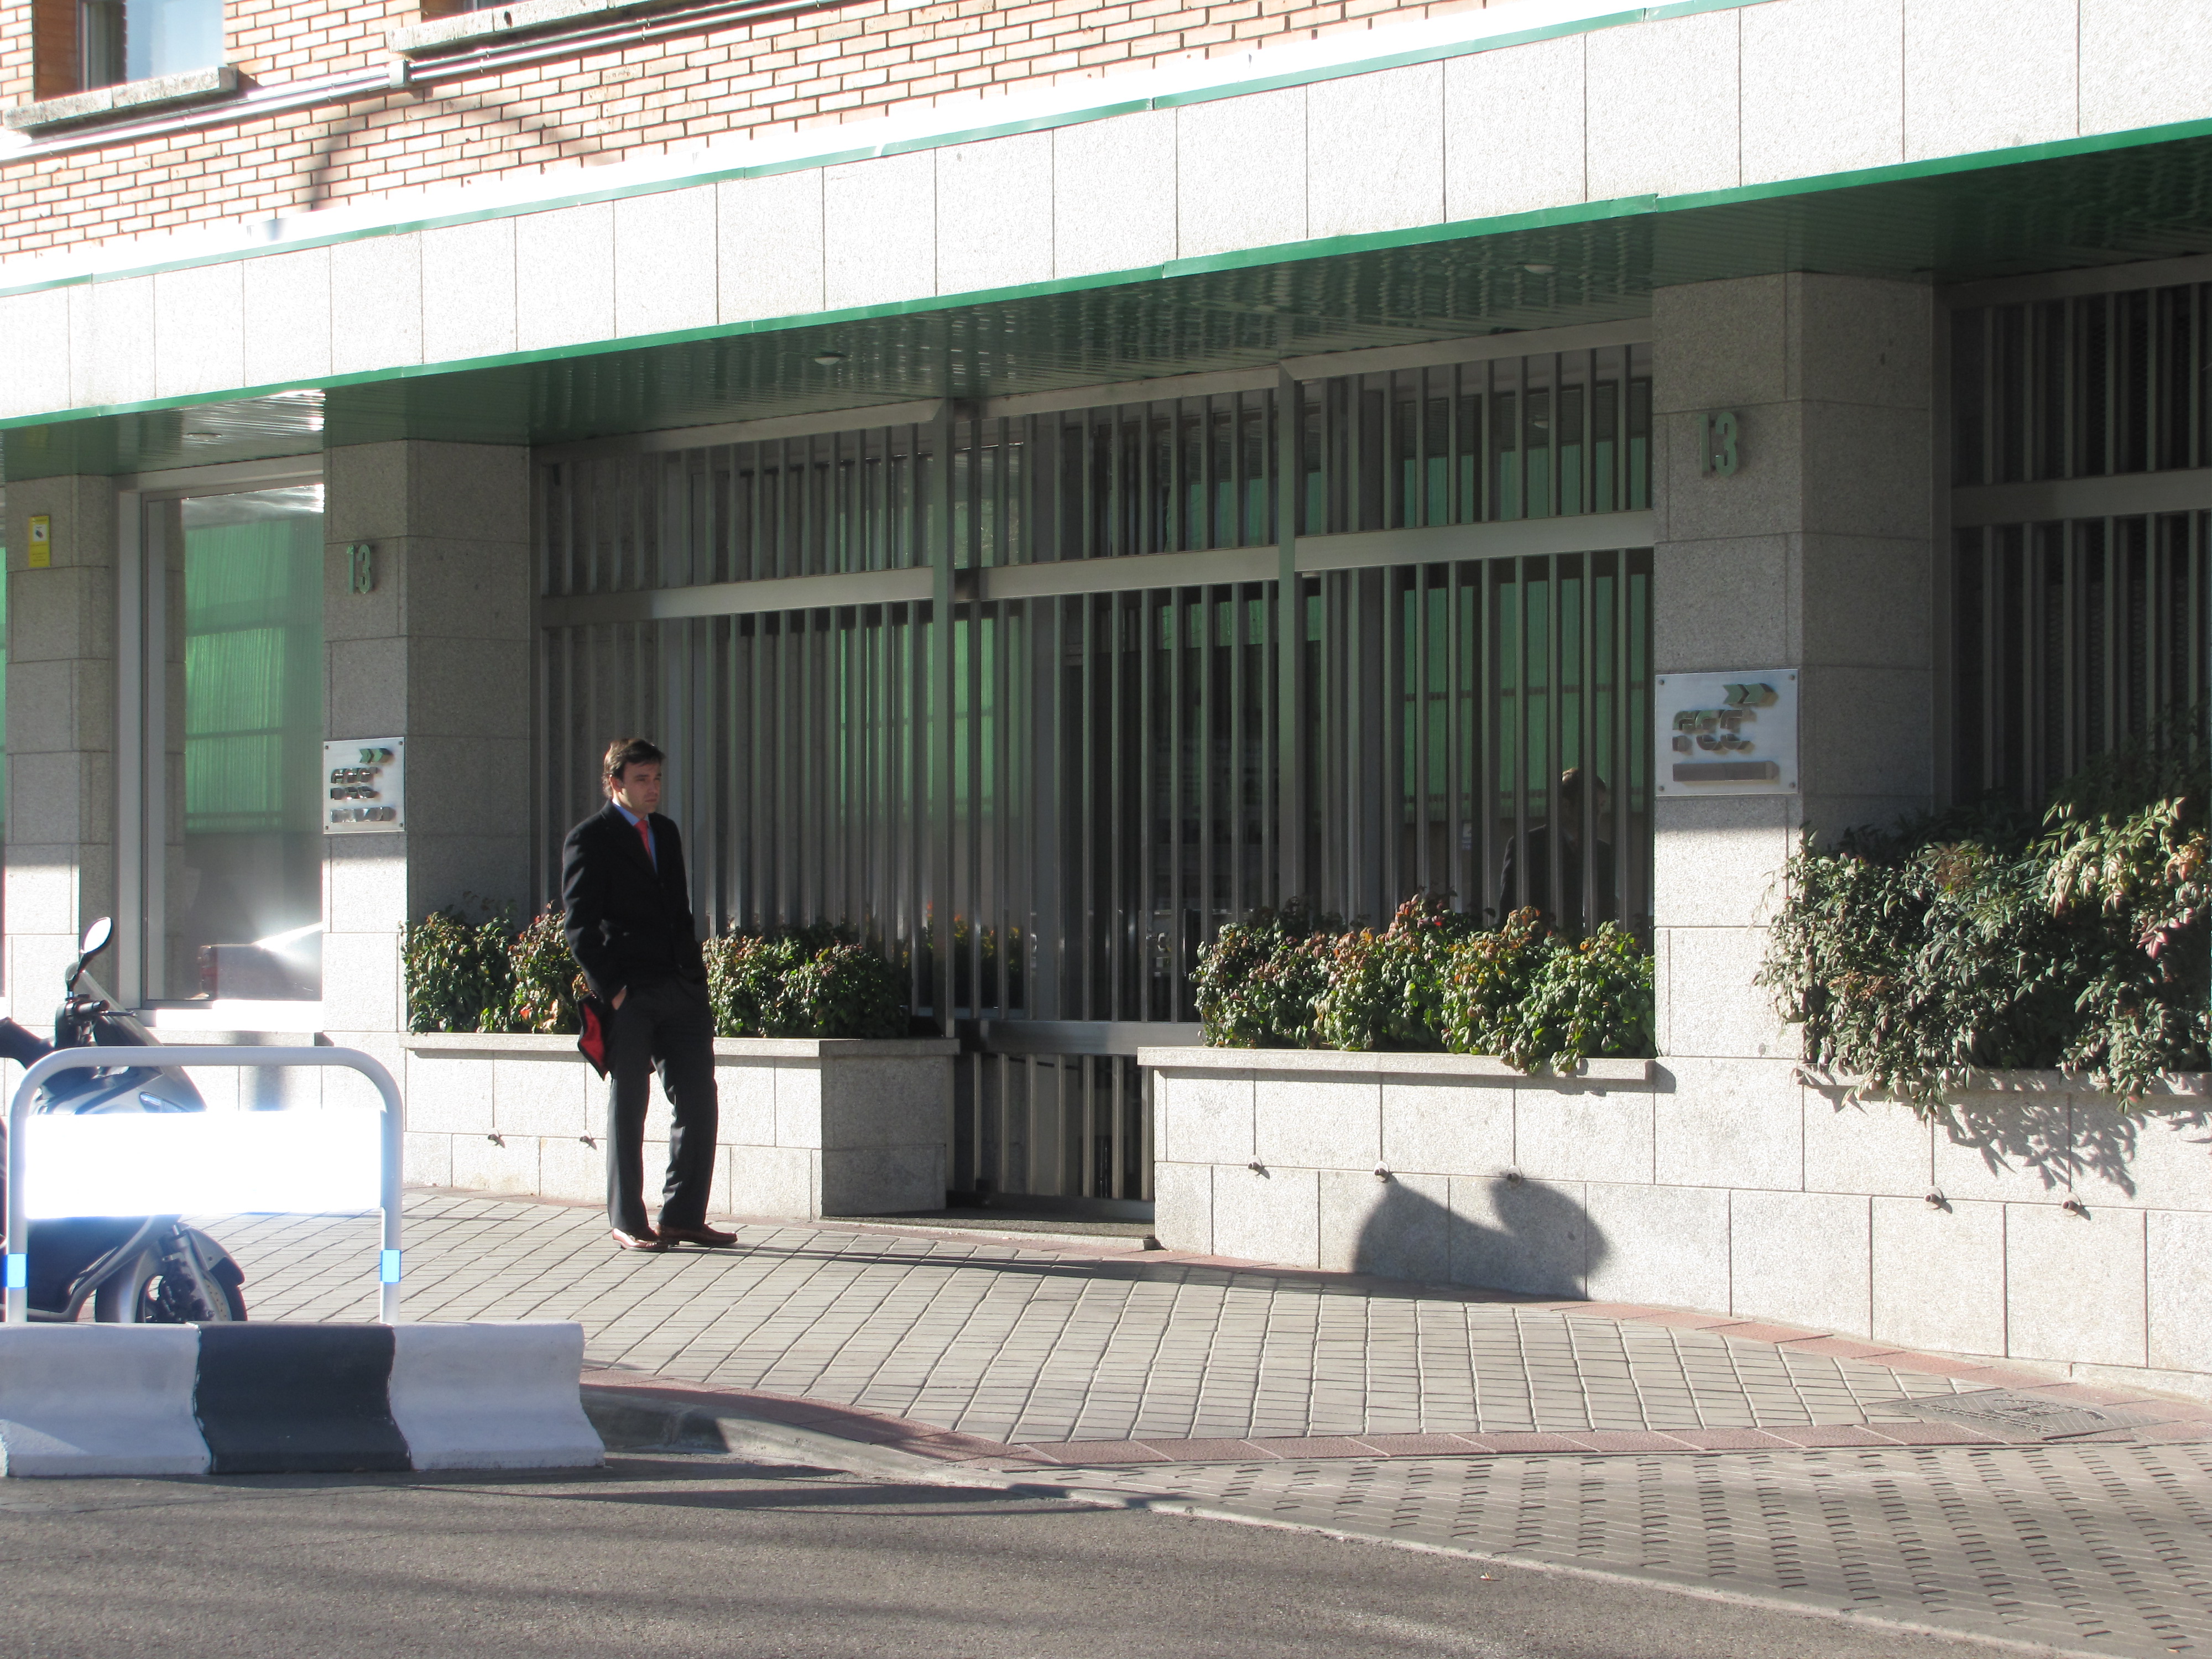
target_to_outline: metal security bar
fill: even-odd
[[[1650,506],[1650,348],[1635,345],[1454,364],[1311,382],[1302,386],[1301,534],[1316,534],[1520,520],[1626,510]]]
[[[2002,790],[2033,808],[2083,763],[2138,732],[2160,714],[2212,700],[2212,668],[2208,668],[2208,605],[2212,605],[2207,548],[2212,548],[2212,513],[2174,514],[1975,528],[1955,534],[1954,560],[1955,792],[1961,799]]]
[[[1953,483],[1962,486],[2067,479],[2212,467],[2212,283],[2191,284],[1964,309],[1952,313]]]
[[[1577,933],[1607,920],[1649,925],[1650,554],[1634,550],[1464,556],[1437,531],[1510,520],[1626,513],[1649,502],[1649,398],[1644,348],[1613,348],[1313,381],[1297,388],[1302,429],[1285,435],[1267,390],[1008,415],[950,406],[925,425],[544,463],[540,885],[551,896],[561,833],[599,802],[598,754],[618,732],[653,732],[672,755],[670,805],[690,847],[695,900],[719,928],[839,923],[903,965],[917,1012],[967,1041],[957,1073],[955,1185],[1112,1203],[1148,1201],[1152,1151],[1136,1042],[1196,1020],[1190,978],[1199,949],[1231,921],[1289,898],[1378,925],[1418,890],[1490,916],[1533,903]],[[1309,539],[1297,542],[1295,604],[1285,604],[1284,500]],[[1419,532],[1393,561],[1387,532]]]

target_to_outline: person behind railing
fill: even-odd
[[[1516,856],[1520,842],[1509,835],[1501,873],[1501,915],[1528,906],[1538,909],[1554,927],[1574,935],[1587,933],[1605,915],[1618,914],[1618,905],[1610,791],[1602,780],[1595,781],[1590,859],[1584,859],[1584,769],[1575,765],[1561,772],[1557,798],[1559,815],[1556,839],[1547,817],[1528,825],[1526,860]],[[1559,906],[1555,915],[1553,897],[1553,840],[1559,848]],[[1595,866],[1595,904],[1586,904],[1586,867]]]

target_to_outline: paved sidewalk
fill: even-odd
[[[1650,1449],[1662,1434],[1677,1449],[1743,1449],[1808,1443],[1970,1443],[2003,1437],[1915,1414],[1890,1402],[2040,1379],[1780,1328],[1655,1310],[1487,1297],[1485,1293],[1210,1261],[1162,1253],[1103,1255],[846,1226],[746,1225],[737,1250],[641,1255],[615,1251],[592,1210],[420,1192],[408,1202],[405,1310],[415,1320],[572,1318],[585,1324],[590,1364],[669,1382],[757,1391],[852,1407],[1008,1446],[1083,1443],[1085,1462],[1132,1442],[1188,1455],[1192,1443],[1479,1435],[1484,1445],[1428,1443],[1389,1450]],[[216,1224],[247,1268],[247,1301],[257,1318],[372,1318],[373,1228],[367,1220],[281,1218]],[[1525,1443],[1533,1435],[1570,1437],[1554,1447]]]
[[[1812,1333],[1661,1310],[1538,1301],[1181,1256],[1036,1247],[851,1224],[744,1225],[735,1250],[641,1256],[613,1250],[593,1210],[424,1191],[409,1198],[405,1311],[414,1320],[574,1318],[586,1329],[587,1380],[666,1402],[717,1405],[963,1466],[974,1477],[1022,1480],[1271,1522],[1594,1571],[2094,1654],[2148,1656],[2212,1650],[2212,1409]],[[372,1318],[375,1231],[368,1220],[279,1218],[212,1223],[244,1265],[255,1318]]]

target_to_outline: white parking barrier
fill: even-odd
[[[173,1475],[205,1474],[211,1457],[194,1415],[194,1388],[200,1333],[192,1326],[70,1325],[0,1329],[0,1472],[11,1476]]]
[[[4,1328],[0,1327],[0,1474],[17,1477],[596,1467],[605,1452],[580,1403],[582,1328],[574,1323],[399,1325],[402,1106],[389,1073],[371,1056],[342,1048],[197,1047],[67,1049],[43,1057],[27,1072],[8,1110]],[[170,1215],[191,1211],[357,1212],[381,1210],[380,1324],[220,1323],[200,1325],[27,1324],[30,1219],[81,1215]],[[378,1089],[382,1108],[235,1114],[29,1114],[37,1091],[60,1071],[118,1066],[337,1066],[361,1073]]]
[[[603,1443],[582,1410],[578,1383],[585,1348],[580,1324],[548,1322],[502,1325],[409,1324],[397,1327],[390,1392],[391,1416],[405,1440],[414,1469],[573,1468],[595,1466],[603,1461]]]
[[[4,1317],[12,1327],[27,1319],[28,1223],[33,1216],[170,1213],[189,1211],[331,1212],[334,1197],[346,1200],[336,1207],[382,1211],[380,1319],[388,1325],[398,1321],[401,1267],[400,1209],[403,1115],[398,1089],[387,1070],[371,1055],[344,1048],[208,1047],[72,1048],[47,1054],[29,1067],[11,1101],[8,1119]],[[364,1115],[343,1110],[235,1114],[53,1114],[39,1120],[40,1150],[60,1166],[45,1192],[30,1183],[31,1106],[40,1089],[61,1072],[118,1066],[334,1067],[352,1070],[369,1079],[383,1103],[374,1127],[379,1173],[370,1203],[362,1161]]]

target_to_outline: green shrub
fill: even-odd
[[[824,928],[814,927],[766,936],[732,933],[706,943],[709,997],[719,1035],[732,1036],[845,1038],[884,1038],[906,1036],[910,1025],[905,983],[896,967],[873,952]]]
[[[1474,920],[1452,912],[1442,898],[1419,894],[1401,904],[1388,929],[1379,933],[1364,928],[1343,935],[1320,957],[1327,971],[1323,988],[1312,1002],[1315,1047],[1358,1051],[1434,1051],[1443,1048],[1443,1018],[1449,969],[1456,945],[1479,931]]]
[[[2212,761],[2202,721],[2157,732],[2082,769],[2057,791],[2033,854],[2047,863],[2044,895],[2052,915],[2098,938],[2104,947],[2075,1001],[2081,1022],[2063,1055],[2064,1064],[2091,1072],[2103,1087],[2133,1098],[2160,1072],[2202,1069],[2212,1061]]]
[[[457,908],[438,909],[402,933],[403,966],[410,1032],[503,1030],[512,982],[507,944],[512,922],[501,913],[471,924]]]
[[[574,1034],[580,1030],[581,973],[566,939],[563,914],[558,907],[548,907],[520,932],[509,945],[510,979],[507,1030],[525,1033]]]
[[[1507,1042],[1513,1012],[1533,983],[1546,938],[1538,911],[1532,908],[1510,913],[1498,928],[1475,933],[1455,945],[1444,975],[1438,1025],[1442,1046],[1451,1053],[1499,1054],[1501,1043]]]
[[[1652,961],[1627,932],[1610,922],[1588,940],[1574,942],[1546,933],[1535,909],[1516,911],[1496,929],[1485,929],[1433,896],[1418,896],[1402,904],[1388,929],[1334,932],[1334,919],[1317,927],[1301,907],[1256,913],[1200,951],[1196,978],[1206,1042],[1222,1047],[1309,1047],[1370,1051],[1445,1051],[1498,1055],[1521,1070],[1570,1069],[1592,1055],[1644,1055],[1652,1052]]]
[[[1193,979],[1205,1042],[1211,1046],[1250,1048],[1304,1048],[1319,1046],[1314,1031],[1316,1002],[1328,988],[1330,957],[1341,921],[1334,916],[1317,916],[1295,900],[1279,909],[1256,909],[1245,921],[1223,927],[1214,943],[1200,948]]]
[[[1906,821],[1888,833],[1854,830],[1828,850],[1807,841],[1784,869],[1785,892],[1759,981],[1776,990],[1784,1017],[1803,1024],[1808,1057],[1934,1111],[1969,1069],[2064,1066],[2087,1072],[2096,1088],[2136,1101],[2160,1072],[2203,1068],[2212,1041],[2212,939],[2208,939],[2207,773],[2202,734],[2166,732],[2119,749],[2085,769],[2057,790],[2041,828],[2001,800]]]
[[[1653,959],[1626,930],[1609,921],[1591,936],[1576,942],[1550,936],[1531,954],[1536,966],[1524,994],[1510,1006],[1486,1050],[1524,1073],[1547,1067],[1565,1073],[1593,1056],[1649,1055],[1654,1049]]]
[[[471,925],[457,910],[440,910],[405,931],[404,958],[411,1031],[574,1033],[580,1029],[580,1006],[586,989],[565,936],[562,912],[551,907],[516,933],[503,915]],[[881,1038],[907,1036],[910,1025],[905,983],[899,968],[826,927],[812,927],[765,938],[738,933],[706,942],[709,996],[720,1036]]]

